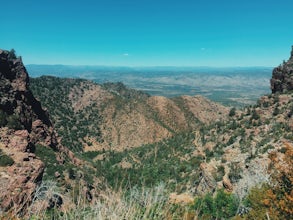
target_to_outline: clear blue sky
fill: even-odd
[[[293,0],[181,0],[174,1],[170,0],[72,0],[68,1],[60,0],[0,0],[0,48],[7,49],[15,48],[18,55],[22,55],[25,64],[57,64],[139,66],[276,66],[289,56],[293,39]]]

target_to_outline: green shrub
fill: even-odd
[[[276,106],[274,109],[273,114],[275,116],[276,116],[280,113],[280,109]]]
[[[239,182],[237,181],[243,177],[241,175],[242,171],[240,167],[239,164],[236,163],[232,163],[230,166],[230,171],[228,176],[232,183]]]
[[[19,130],[23,128],[19,120],[19,117],[16,115],[11,115],[9,116],[8,116],[7,120],[7,124],[6,126],[11,129]]]
[[[222,179],[225,174],[225,170],[224,166],[221,165],[217,167],[217,172],[215,176],[215,179],[217,182],[222,180]]]
[[[251,119],[254,120],[258,120],[260,117],[256,111],[254,110],[253,109]]]
[[[238,201],[234,195],[229,193],[224,192],[224,190],[219,190],[216,195],[215,199],[214,199],[216,214],[216,219],[225,219],[230,218],[236,215],[237,210],[239,202]]]
[[[233,144],[236,140],[237,137],[233,136],[231,136],[227,143],[227,146]]]
[[[207,161],[211,161],[210,160],[214,155],[214,151],[213,150],[209,150],[208,148],[204,150],[207,160]]]
[[[236,215],[237,210],[239,203],[239,201],[237,200],[235,195],[228,193],[224,192],[224,190],[218,190],[214,198],[210,193],[207,194],[203,197],[196,198],[193,207],[198,215],[199,219],[228,219]]]
[[[8,57],[10,59],[16,59],[17,58],[16,53],[17,52],[13,49],[12,48],[9,52]]]
[[[97,151],[89,151],[87,152],[83,152],[82,155],[84,158],[92,160],[101,153]]]
[[[274,94],[276,95],[272,98],[274,99],[274,104],[279,103],[279,98],[278,94]]]
[[[0,167],[4,167],[13,165],[14,162],[12,158],[7,155],[0,149]]]
[[[45,179],[53,179],[54,177],[54,173],[57,171],[62,175],[64,169],[65,169],[64,165],[60,165],[57,160],[56,157],[56,155],[53,149],[48,147],[37,144],[36,147],[35,152],[36,156],[40,157],[41,159],[45,164],[44,180]]]
[[[71,166],[68,170],[69,179],[73,179],[72,180],[76,179],[76,175],[74,170]]]
[[[235,116],[236,112],[236,107],[235,109],[234,107],[230,109],[229,115],[230,117]]]
[[[6,126],[7,122],[7,114],[3,111],[0,109],[0,127],[2,127]]]
[[[289,108],[289,112],[287,113],[287,117],[290,118],[292,117],[293,113],[293,106],[292,104]]]

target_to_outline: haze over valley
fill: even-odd
[[[246,105],[254,104],[259,97],[270,92],[269,82],[271,75],[272,67],[236,67],[222,68],[200,67],[126,67],[88,66],[49,65],[26,65],[27,68],[30,73],[31,77],[38,77],[42,75],[49,75],[59,77],[79,78],[88,79],[98,83],[113,82],[121,82],[131,88],[134,88],[156,96],[174,97],[184,95],[202,95],[214,101],[219,102],[225,105],[238,107]]]

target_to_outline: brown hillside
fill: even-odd
[[[228,114],[228,108],[212,102],[202,97],[198,96],[193,97],[185,96],[170,99],[164,97],[150,96],[142,92],[125,87],[122,83],[109,83],[102,86],[90,81],[74,79],[63,79],[51,77],[42,77],[33,80],[32,86],[35,94],[50,111],[59,134],[63,134],[65,129],[69,137],[74,129],[78,137],[76,143],[82,145],[82,148],[87,151],[104,150],[110,150],[120,151],[127,148],[137,147],[144,144],[153,143],[172,136],[177,133],[192,130],[204,123],[204,124],[225,119]],[[69,116],[75,120],[67,128],[65,124]],[[56,103],[59,96],[63,97],[61,103]],[[49,99],[54,100],[56,106],[53,107],[51,103]],[[64,107],[64,113],[60,113],[62,107]]]

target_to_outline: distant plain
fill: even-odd
[[[79,66],[57,65],[27,65],[26,67],[31,77],[38,77],[44,75],[49,75],[58,77],[73,78],[82,78],[94,81],[98,83],[113,82],[121,82],[129,87],[143,91],[151,95],[156,95],[170,97],[185,95],[202,95],[212,100],[228,106],[234,106],[239,107],[254,104],[260,96],[270,93],[269,82],[272,72],[272,67],[232,67],[222,68],[200,67],[120,67],[98,66]]]

